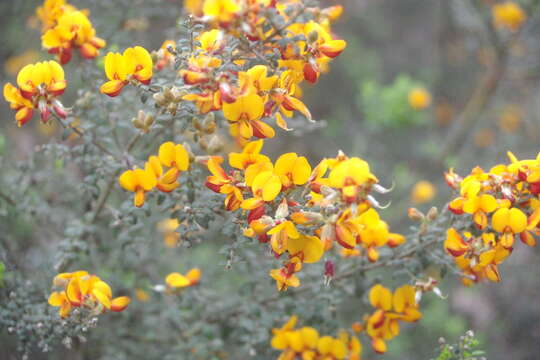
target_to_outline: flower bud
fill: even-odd
[[[175,115],[177,111],[178,105],[176,103],[172,102],[167,106],[167,110],[170,114]]]
[[[434,221],[438,216],[438,211],[437,207],[434,206],[430,208],[426,216],[426,219],[429,221]]]
[[[424,219],[425,218],[424,214],[417,209],[412,207],[407,210],[408,217],[412,220],[415,221],[420,221]]]
[[[202,131],[208,134],[210,134],[214,133],[216,129],[216,125],[215,116],[213,112],[211,112],[205,116],[202,126]]]
[[[155,93],[153,96],[153,98],[158,106],[165,106],[168,102],[164,95],[161,93]]]
[[[209,153],[213,153],[212,154],[220,152],[220,151],[223,147],[223,143],[221,139],[218,135],[213,135],[210,139],[208,143],[208,149]]]
[[[153,125],[155,120],[154,116],[152,114],[148,114],[145,118],[144,121],[144,125],[147,127],[149,127]]]

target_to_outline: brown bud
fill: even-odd
[[[223,143],[221,139],[218,135],[213,135],[210,139],[208,143],[208,149],[209,153],[213,153],[211,154],[218,153],[223,147]]]
[[[427,220],[430,221],[431,221],[435,220],[438,216],[438,211],[437,207],[434,206],[430,208],[426,216]]]
[[[133,126],[138,129],[143,129],[144,127],[144,123],[137,118],[133,117],[131,121]]]
[[[407,210],[408,217],[412,220],[416,221],[420,221],[424,219],[425,218],[424,214],[417,209],[412,207]]]
[[[171,102],[167,107],[167,110],[170,114],[175,115],[177,111],[178,107],[179,106],[175,103]]]
[[[206,151],[208,148],[208,142],[205,137],[200,137],[198,141],[199,146],[204,150]]]
[[[152,126],[155,120],[154,116],[151,114],[149,114],[145,117],[144,124],[147,128],[148,127]]]
[[[199,119],[200,118],[194,117],[192,119],[192,124],[195,129],[202,132],[203,131],[203,127]]]
[[[173,101],[174,97],[171,91],[171,88],[169,87],[164,87],[162,91],[164,98],[169,102]]]
[[[212,113],[207,114],[203,121],[202,127],[202,131],[208,134],[211,134],[215,132],[216,128],[216,124],[215,117],[214,113],[210,112]]]
[[[153,96],[153,98],[158,106],[165,106],[168,102],[163,94],[164,93],[155,93]]]
[[[181,101],[184,95],[185,95],[188,93],[184,90],[179,89],[181,88],[176,87],[172,87],[171,91],[172,99],[173,102],[177,103]]]

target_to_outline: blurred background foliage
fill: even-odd
[[[307,156],[313,163],[340,150],[368,161],[384,186],[396,185],[394,191],[387,197],[393,204],[381,213],[395,230],[406,233],[410,223],[405,210],[412,205],[426,211],[431,205],[444,206],[451,196],[441,175],[450,165],[463,174],[476,165],[488,168],[504,159],[509,148],[520,158],[535,157],[540,148],[540,42],[540,7],[537,0],[518,1],[528,10],[528,20],[517,35],[498,30],[497,39],[507,47],[501,56],[489,30],[491,0],[348,0],[343,2],[345,11],[334,31],[349,42],[346,51],[332,63],[330,72],[321,78],[316,87],[304,89],[306,103],[319,123],[311,129],[302,128],[290,133],[281,133],[265,145],[272,155],[291,150]],[[204,287],[215,287],[226,300],[227,294],[252,291],[241,287],[247,275],[241,260],[229,271],[224,271],[229,253],[225,248],[219,265],[213,256],[220,248],[228,230],[216,231],[215,241],[170,251],[163,246],[162,233],[153,230],[144,233],[144,243],[137,238],[138,225],[133,226],[132,238],[103,239],[122,242],[122,247],[146,254],[145,259],[160,258],[159,268],[143,262],[137,256],[123,257],[121,251],[112,252],[106,261],[88,258],[86,263],[96,265],[102,278],[116,278],[113,288],[138,289],[130,311],[144,311],[145,316],[133,317],[130,324],[123,315],[102,317],[98,327],[110,332],[108,341],[96,336],[90,338],[87,355],[97,359],[160,358],[168,349],[181,348],[184,340],[179,333],[160,340],[161,327],[174,331],[166,322],[168,316],[179,316],[174,308],[180,308],[188,320],[207,311],[196,304],[197,297],[206,296]],[[521,247],[503,267],[503,283],[464,288],[457,279],[444,278],[441,288],[447,300],[426,296],[422,301],[423,320],[402,328],[402,334],[391,342],[385,359],[427,359],[436,356],[439,337],[454,339],[473,328],[489,359],[538,359],[540,352],[540,258],[538,249],[526,250]],[[93,190],[66,186],[67,182],[56,182],[56,178],[77,176],[74,164],[63,164],[62,158],[52,163],[34,148],[63,139],[61,129],[34,121],[22,130],[17,128],[7,102],[0,103],[0,188],[9,181],[32,182],[51,197],[51,201],[77,205],[77,192]],[[109,50],[139,44],[153,50],[176,34],[181,1],[165,0],[73,0],[75,6],[89,8],[99,35],[107,40]],[[53,230],[64,225],[67,236],[77,237],[78,224],[63,222],[71,208],[59,206],[45,217],[48,207],[34,209],[36,219],[48,219],[45,223],[34,222],[32,212],[23,218],[12,211],[5,200],[0,199],[0,242],[28,255],[12,261],[35,263],[27,280],[20,279],[22,289],[25,281],[49,284],[51,277],[52,244],[57,240]],[[0,1],[2,82],[13,81],[18,70],[27,63],[50,57],[40,49],[39,33],[33,13],[40,1]],[[192,266],[202,266],[205,286],[194,290],[195,294],[167,304],[153,302],[157,295],[147,290],[168,272],[188,269]],[[96,89],[102,78],[102,71],[94,71],[98,79],[87,79],[81,62],[71,62],[67,69],[69,84],[64,100],[68,105],[81,95],[75,90],[84,83],[94,82]],[[431,104],[423,110],[414,109],[409,102],[410,91],[424,87],[431,95]],[[40,172],[16,179],[6,177],[6,167],[16,164],[24,175],[27,162],[42,162]],[[0,330],[0,352],[15,360],[16,343],[6,327]],[[144,328],[147,343],[138,348],[123,348],[122,339],[129,339],[133,327]],[[57,349],[53,356],[37,353],[31,359],[75,358],[73,351]],[[341,303],[345,326],[355,310],[354,297]],[[113,273],[114,265],[139,269],[132,273]],[[217,338],[208,348],[227,349],[228,345]],[[15,201],[28,202],[37,192],[30,191]],[[54,337],[55,330],[44,325],[43,338]],[[5,276],[11,276],[0,263],[0,287]],[[69,246],[84,249],[87,244],[70,242]],[[114,342],[116,347],[99,346],[100,341]],[[284,301],[283,309],[294,307],[294,301]],[[246,341],[262,336],[254,331]],[[118,127],[130,120],[117,118]],[[160,221],[159,214],[153,214],[153,222]],[[259,327],[257,331],[268,331],[269,327]],[[72,343],[72,349],[83,345]]]

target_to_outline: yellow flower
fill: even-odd
[[[163,165],[177,169],[179,171],[188,171],[190,162],[188,153],[184,146],[180,144],[175,144],[172,142],[165,142],[160,146],[158,154],[159,159]]]
[[[169,289],[179,289],[196,285],[200,282],[201,272],[199,268],[194,268],[190,270],[185,275],[175,272],[170,274],[166,277],[165,281]]]
[[[526,19],[526,15],[522,8],[515,2],[508,1],[503,3],[493,5],[492,10],[493,21],[496,27],[501,28],[505,28],[511,31],[517,31],[521,27],[523,23]]]
[[[434,198],[436,194],[436,189],[432,183],[427,181],[420,181],[415,184],[411,193],[411,201],[416,204],[422,204],[428,202]]]
[[[422,110],[430,106],[432,100],[431,95],[426,89],[422,88],[414,88],[409,92],[408,97],[408,101],[411,107],[416,110]]]
[[[140,288],[136,288],[135,290],[135,294],[138,301],[145,302],[145,303],[149,301],[150,300],[150,296],[147,291],[144,290]]]
[[[280,178],[272,171],[263,171],[254,177],[253,182],[251,186],[253,194],[257,197],[267,202],[274,200],[281,191],[282,185]]]
[[[148,160],[145,165],[145,171],[153,174],[156,179],[156,186],[160,191],[165,192],[170,192],[177,188],[180,184],[176,181],[180,172],[175,168],[171,168],[165,172],[163,170],[162,164],[157,156],[150,156]]]
[[[292,221],[287,220],[282,222],[275,226],[266,233],[271,236],[270,243],[273,251],[277,254],[281,255],[284,252],[289,248],[289,243],[290,239],[298,239],[300,236],[300,234]],[[299,246],[293,246],[293,249],[295,249]]]
[[[234,0],[204,0],[203,6],[202,10],[204,15],[210,18],[215,20],[223,25],[225,25],[232,21],[236,15],[237,12],[241,9],[239,4]]]
[[[276,279],[276,284],[278,291],[286,291],[289,286],[296,287],[300,286],[300,281],[298,277],[293,272],[289,272],[284,269],[273,269],[270,271],[270,275],[275,281]]]
[[[291,237],[290,235],[287,241],[287,250],[290,255],[293,256],[299,257],[302,262],[307,263],[314,263],[319,261],[324,253],[324,247],[322,241],[316,236],[310,236],[301,234],[296,238]]]
[[[245,139],[249,139],[253,136],[260,138],[272,138],[275,134],[274,130],[267,124],[260,120],[264,111],[264,101],[259,95],[253,94],[248,94],[237,97],[235,101],[231,103],[224,102],[222,106],[224,117],[237,128],[241,137]]]
[[[162,44],[160,48],[156,53],[157,60],[155,66],[157,71],[163,70],[167,66],[174,62],[174,55],[167,49],[172,48],[174,51],[176,48],[176,43],[172,40],[165,40]]]
[[[310,165],[306,158],[302,156],[300,157],[295,153],[287,153],[280,156],[277,160],[275,164],[274,172],[280,177],[283,187],[287,188],[293,185],[304,185],[308,180],[311,174],[312,170]]]
[[[19,72],[17,78],[18,89],[10,83],[5,84],[3,93],[6,100],[10,103],[10,107],[17,112],[16,119],[18,126],[22,126],[32,118],[34,108],[40,110],[41,121],[45,123],[48,121],[52,110],[58,117],[65,118],[67,115],[67,111],[57,97],[63,93],[67,85],[64,76],[63,68],[56,61],[46,61],[24,66]]]
[[[512,247],[514,240],[514,235],[522,232],[527,229],[527,216],[520,210],[516,208],[500,208],[493,214],[492,221],[492,225],[494,230],[502,234],[501,239],[501,244],[506,248]]]
[[[113,298],[110,286],[99,278],[98,276],[89,274],[85,271],[78,271],[71,273],[62,273],[56,276],[53,281],[54,286],[62,288],[62,291],[51,293],[48,302],[51,306],[60,307],[60,313],[61,317],[67,317],[73,307],[84,307],[98,313],[108,310],[115,312],[123,311],[128,305],[130,301],[129,297],[124,296]]]
[[[340,162],[330,171],[329,178],[329,185],[334,188],[342,190],[344,200],[351,202],[356,201],[361,187],[368,187],[379,180],[371,173],[368,163],[361,159],[355,157]]]
[[[133,170],[128,170],[121,174],[119,178],[119,183],[121,187],[128,191],[135,192],[134,200],[134,204],[136,207],[140,207],[144,205],[145,197],[145,193],[153,189],[157,184],[157,180],[154,173],[150,171],[141,169],[135,169]]]
[[[73,5],[67,4],[65,0],[45,0],[42,6],[37,7],[36,14],[42,23],[44,30],[55,26],[59,18],[63,15],[77,10]]]
[[[10,56],[6,61],[4,65],[4,70],[6,74],[12,75],[16,75],[24,65],[37,61],[40,57],[38,52],[34,50],[27,50],[21,54],[14,56]]]
[[[249,142],[245,145],[241,153],[237,153],[233,152],[229,153],[229,165],[234,168],[238,169],[243,170],[247,169],[250,165],[258,163],[266,162],[270,161],[268,157],[264,155],[260,154],[264,143],[263,139],[260,140]],[[249,181],[247,184],[250,185]]]
[[[158,222],[157,227],[158,231],[162,233],[164,242],[166,247],[173,248],[178,244],[180,240],[180,234],[175,230],[179,227],[179,223],[177,219],[166,219]]]
[[[106,44],[104,40],[95,36],[96,32],[86,14],[80,11],[71,11],[63,14],[58,20],[55,26],[45,31],[42,37],[42,46],[50,52],[48,53],[56,54],[61,64],[65,64],[71,60],[73,48],[78,48],[80,53],[84,58],[91,59],[97,57],[99,53],[99,49],[103,48]]]
[[[123,87],[131,81],[143,84],[148,84],[151,80],[153,73],[153,62],[151,57],[147,50],[139,46],[126,49],[123,54],[110,52],[105,56],[105,71],[106,75],[109,80],[100,87],[101,92],[112,97],[116,96],[122,91]]]

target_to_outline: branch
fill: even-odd
[[[493,25],[490,18],[482,15],[482,9],[480,4],[473,0],[471,1],[477,13],[483,24],[489,40],[496,55],[496,59],[494,65],[483,75],[464,108],[451,129],[442,148],[439,158],[441,162],[459,146],[465,139],[468,131],[478,120],[481,114],[488,104],[490,99],[495,93],[499,85],[501,80],[506,74],[509,56],[508,49],[517,38],[519,33],[514,34],[510,40],[505,43],[501,41],[496,30]]]

